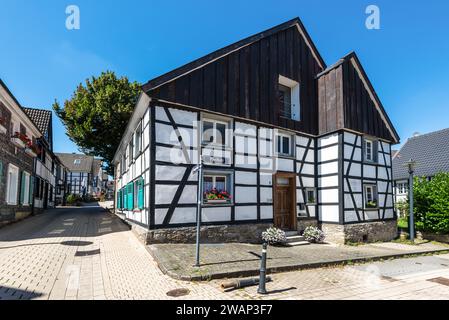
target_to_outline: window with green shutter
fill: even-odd
[[[134,185],[135,184],[131,183],[129,184],[128,185],[128,197],[127,195],[128,201],[127,208],[130,212],[131,211],[134,209],[133,203],[134,205]]]
[[[143,208],[144,210],[144,180],[145,179],[141,178],[137,181],[138,189],[138,208],[142,210]]]
[[[127,197],[128,199],[127,194],[127,187],[126,185],[123,189],[122,187],[122,197],[123,195],[122,209],[127,209]]]
[[[121,198],[122,190],[119,190],[117,196],[117,208],[120,209],[121,209]]]

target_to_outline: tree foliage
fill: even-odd
[[[449,173],[440,173],[436,175],[429,181],[425,178],[415,178],[414,185],[414,210],[416,222],[416,227],[418,230],[438,233],[449,233]]]
[[[67,134],[72,141],[78,145],[81,151],[87,154],[102,158],[106,164],[108,173],[112,175],[113,171],[111,164],[114,155],[137,101],[140,89],[140,85],[136,82],[131,82],[125,77],[117,78],[114,72],[107,71],[102,73],[99,77],[94,77],[87,79],[84,85],[80,84],[70,99],[64,102],[63,109],[57,101],[53,104],[53,108],[58,116],[62,121],[67,130]]]

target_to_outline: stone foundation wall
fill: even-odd
[[[318,226],[318,222],[315,218],[311,218],[307,219],[301,218],[303,219],[298,219],[297,224],[297,228],[299,233],[302,233],[307,227],[312,226],[316,227]]]
[[[201,226],[201,243],[227,243],[232,242],[255,243],[261,243],[261,235],[263,231],[272,226],[272,224],[259,224],[223,225],[211,226]],[[181,228],[151,230],[147,231],[145,242],[147,244],[170,243],[195,243],[196,239],[196,227],[183,227]]]
[[[390,221],[374,222],[370,222],[355,224],[342,225],[321,223],[321,227],[326,236],[326,241],[331,243],[344,244],[350,242],[365,243],[369,243],[381,241],[390,241],[398,237],[397,221],[395,219]]]

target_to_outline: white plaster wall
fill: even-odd
[[[245,168],[251,168],[256,169],[257,167],[257,156],[249,156],[237,155],[236,153],[235,158],[235,165],[236,167]]]
[[[326,163],[324,164],[320,164],[318,167],[318,174],[321,175],[334,174],[338,174],[338,162],[336,161],[334,162]]]
[[[319,217],[320,221],[331,222],[338,222],[339,220],[339,206],[337,205],[320,205],[319,208]]]
[[[303,187],[311,188],[315,187],[315,180],[313,178],[305,177],[301,177],[302,183],[303,183]]]
[[[208,207],[202,209],[202,221],[205,222],[214,222],[227,221],[231,221],[231,208],[229,207]]]
[[[304,164],[300,173],[303,174],[314,175],[315,173],[315,166],[311,164]],[[301,168],[300,163],[298,163],[297,167],[298,173]]]
[[[244,123],[236,121],[235,124],[235,133],[238,134],[249,136],[256,137],[257,133],[257,129],[256,126],[249,124]]]
[[[235,202],[238,203],[256,203],[257,201],[257,187],[235,187]]]
[[[189,208],[183,208],[179,207],[174,210],[174,212],[172,218],[170,222],[171,224],[192,223],[196,222],[196,216],[197,210],[195,207]]]
[[[277,158],[277,170],[279,171],[294,172],[294,160],[291,159]]]
[[[155,116],[156,120],[165,121],[165,122],[169,122],[169,120],[165,112],[164,108],[160,107],[156,107],[155,110]]]
[[[157,165],[155,171],[156,180],[181,181],[184,174],[186,170],[186,168],[179,166],[165,166]]]
[[[317,216],[316,215],[316,206],[308,206],[310,216],[313,217]]]
[[[167,213],[168,209],[155,209],[155,220],[154,220],[156,225],[160,225],[164,223],[163,222]]]
[[[272,203],[273,201],[273,189],[268,187],[261,187],[260,190],[260,201],[263,203]]]
[[[333,144],[338,143],[338,133],[337,133],[321,138],[318,139],[318,146],[320,147],[324,147]]]
[[[197,120],[197,114],[198,113],[189,111],[177,109],[169,108],[169,110],[174,120],[177,124],[180,124],[189,126],[193,126],[196,124]]]
[[[376,178],[376,167],[371,165],[364,165],[363,168],[364,178]]]
[[[337,189],[326,189],[324,190],[320,190],[319,193],[319,198],[321,203],[338,203],[339,201],[339,190]]]
[[[155,186],[155,204],[171,204],[173,200],[174,194],[175,194],[178,187],[177,185],[163,185],[159,184]]]
[[[252,172],[238,171],[236,169],[235,174],[235,183],[237,184],[256,185],[257,183],[257,173]]]
[[[270,173],[262,173],[264,172],[260,173],[260,184],[263,185],[272,185],[273,181],[273,175]]]
[[[323,177],[318,179],[319,187],[338,187],[339,185],[339,179],[338,175],[334,175],[336,176]]]
[[[344,142],[351,143],[349,144],[353,144],[355,143],[356,135],[348,132],[344,132]]]
[[[321,162],[333,160],[338,160],[339,156],[339,146],[337,145],[329,147],[322,149],[320,149],[318,153],[318,161]]]
[[[235,209],[235,218],[237,221],[250,220],[257,220],[257,206],[236,206]]]
[[[254,155],[258,154],[257,153],[257,139],[253,137],[249,137],[235,136],[235,151],[239,153],[246,153]]]
[[[197,186],[195,185],[186,185],[184,188],[184,189],[179,200],[179,203],[182,204],[195,204],[197,201]]]
[[[378,220],[379,218],[379,210],[365,210],[364,212],[366,221],[367,220]]]
[[[356,211],[345,211],[345,222],[354,222],[358,221],[358,219]]]
[[[261,219],[273,219],[273,206],[261,206],[260,209],[261,215]]]

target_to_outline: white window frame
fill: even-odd
[[[133,137],[134,141],[134,146],[133,144],[134,150],[134,159],[138,159],[137,158],[140,154],[142,150],[142,127],[140,123],[139,125],[138,125]],[[136,140],[138,139],[137,137],[139,136],[139,141]]]
[[[364,138],[364,157],[365,161],[366,161],[374,163],[375,161],[375,156],[374,151],[375,153],[375,146],[374,148],[375,141],[372,139],[368,138]],[[369,159],[368,154],[367,149],[368,151],[368,145],[370,145],[370,149],[369,147],[370,153],[370,157]]]
[[[7,178],[6,203],[9,205],[17,205],[18,203],[18,198],[19,178],[19,169],[16,165],[9,164],[8,167],[7,174]],[[11,182],[12,172],[14,172],[16,177],[15,176],[16,183],[15,190],[11,190]],[[15,195],[14,200],[12,203],[10,200],[11,196],[11,192],[15,192],[13,194]]]
[[[306,197],[305,201],[306,205],[316,205],[317,203],[317,195],[316,188],[307,188],[305,189]],[[313,202],[309,202],[309,198],[308,194],[309,192],[313,192],[313,196],[315,201]]]
[[[80,165],[81,163],[81,159],[75,159],[74,161],[74,165]]]
[[[212,117],[208,117],[206,116],[202,118],[201,123],[201,129],[200,136],[201,144],[204,146],[212,146],[227,147],[231,147],[231,141],[229,132],[230,130],[231,122],[223,119],[217,119]],[[204,122],[208,122],[213,124],[213,142],[205,141],[204,138]],[[216,126],[217,124],[221,124],[225,125],[225,136],[221,138],[225,139],[225,143],[223,144],[217,143],[217,131]]]
[[[212,178],[213,184],[212,188],[216,188],[216,179],[217,177],[224,178],[225,180],[225,191],[231,195],[231,198],[229,202],[224,204],[219,204],[222,205],[231,205],[235,202],[234,201],[233,173],[229,171],[228,173],[227,171],[221,172],[208,171],[203,174],[202,180],[203,178],[203,186],[202,195],[206,192],[205,188],[205,184],[204,182],[205,178]],[[213,205],[211,206],[218,205],[209,202],[203,197],[202,201],[204,205]]]
[[[23,199],[23,206],[28,206],[30,205],[29,200],[30,196],[29,191],[30,193],[30,175],[28,172],[24,172],[25,176],[25,182]]]
[[[275,132],[274,142],[274,146],[275,154],[279,156],[288,157],[294,157],[295,155],[295,149],[296,149],[294,145],[295,138],[292,134],[284,133],[286,132],[281,132],[277,131],[279,132]],[[278,149],[279,145],[278,141],[278,137],[284,138],[285,137],[289,139],[289,153],[285,153],[284,150],[279,151]],[[283,149],[283,145],[282,140],[281,138],[281,146],[280,144],[281,149]]]
[[[364,187],[364,205],[365,209],[378,209],[379,207],[379,203],[377,193],[377,185],[373,184],[365,184]],[[368,207],[367,204],[371,201],[376,201],[377,206],[375,207]],[[371,193],[372,198],[370,201],[367,197],[369,193]],[[368,193],[368,189],[371,189],[371,191],[369,192]]]
[[[291,120],[297,121],[301,121],[300,114],[300,85],[298,82],[280,75],[279,76],[279,84],[290,88],[291,90]]]

